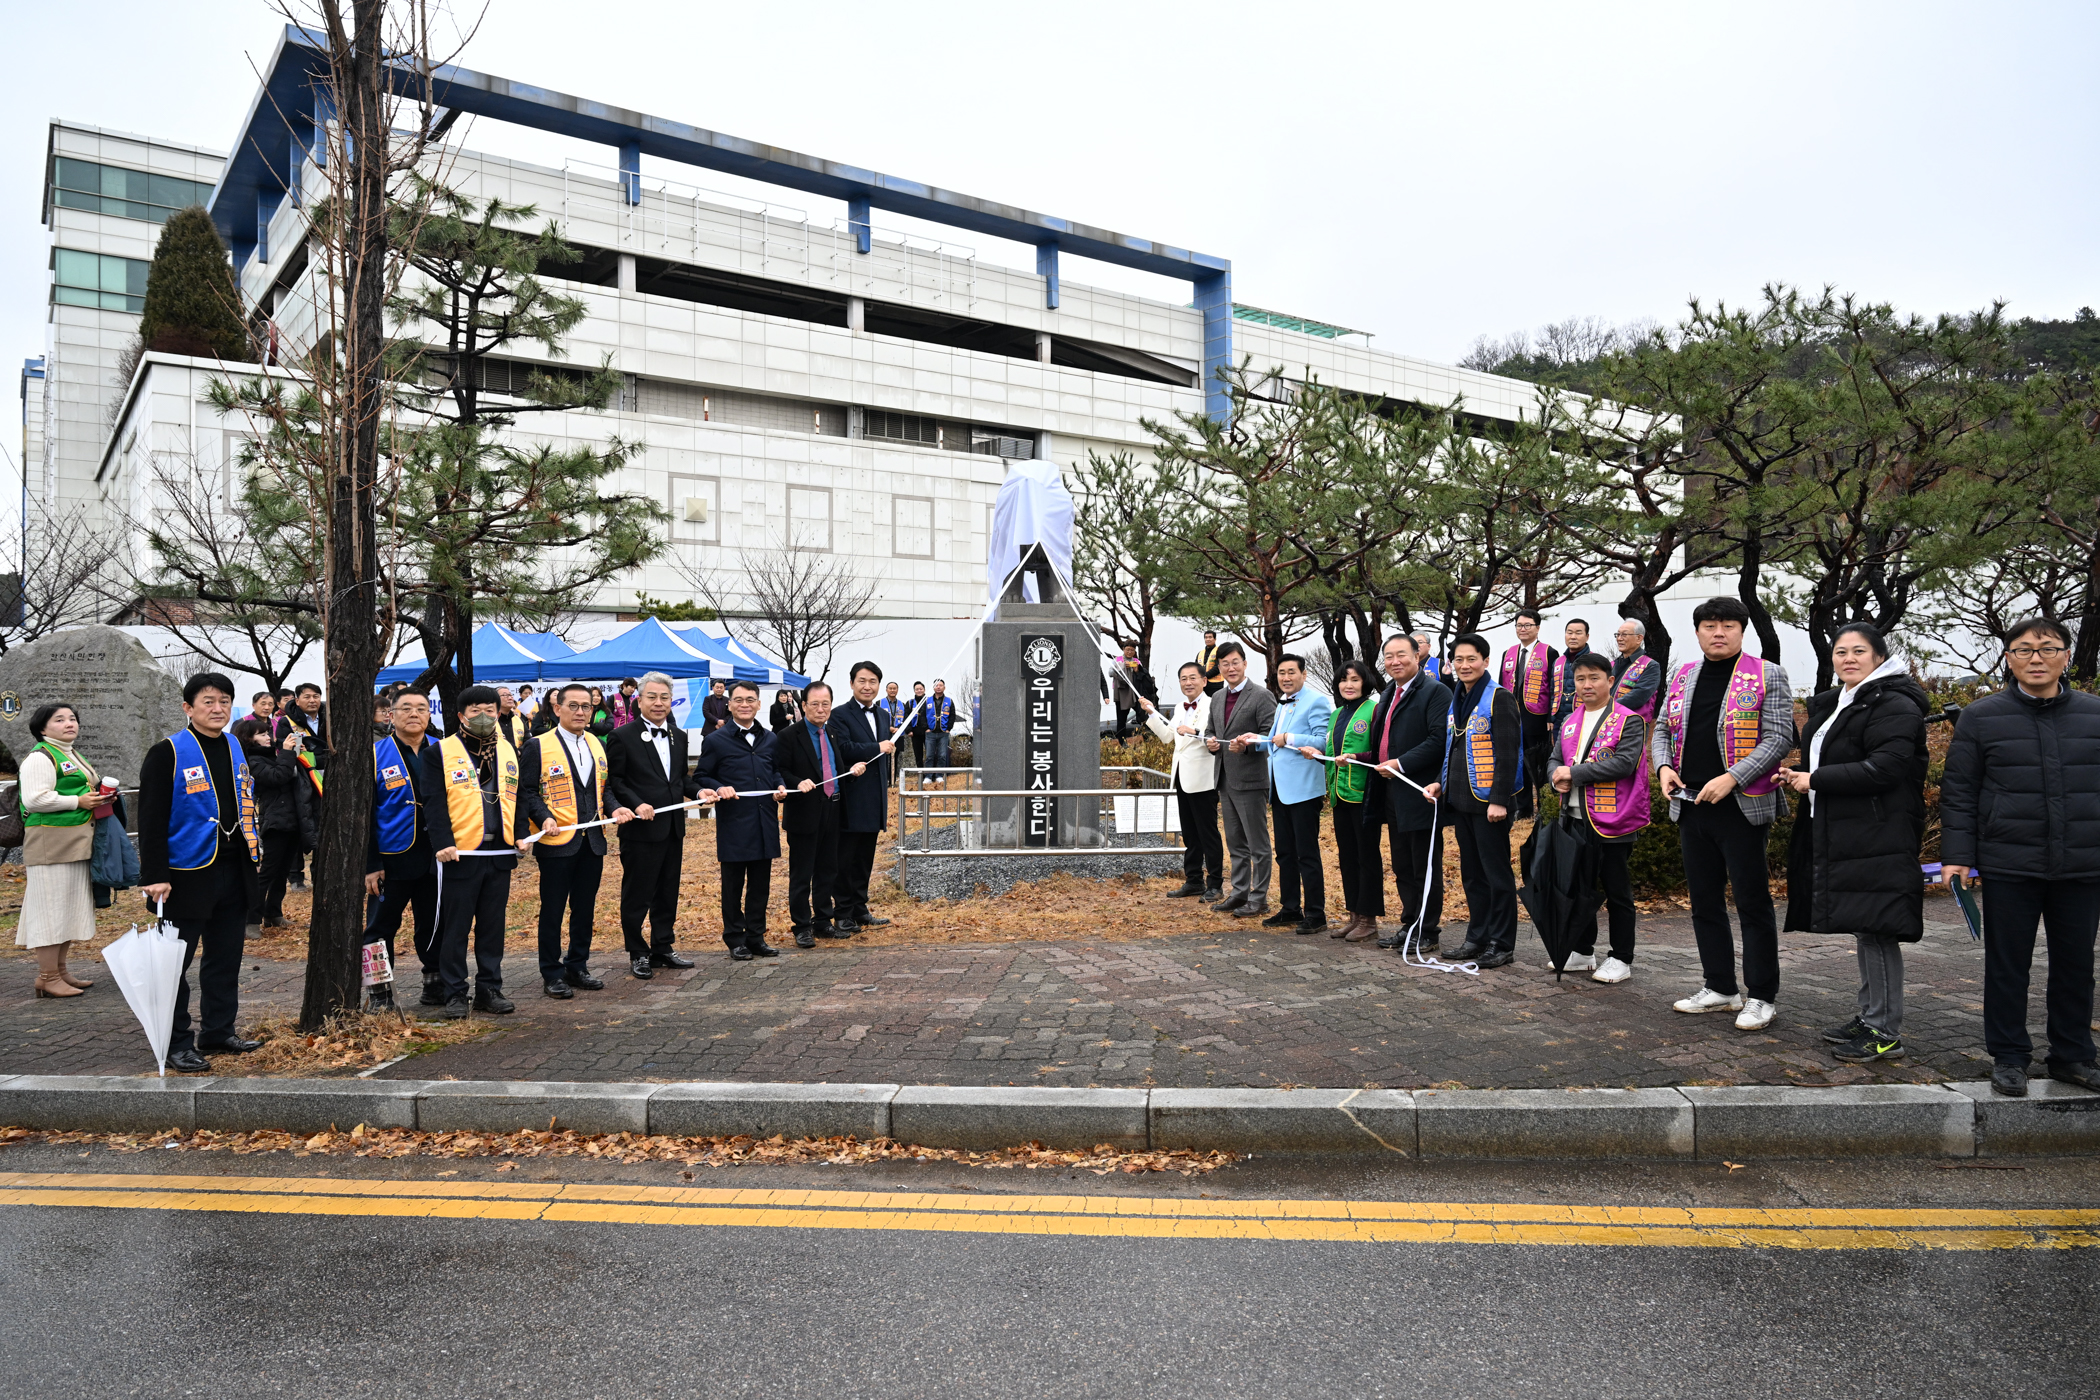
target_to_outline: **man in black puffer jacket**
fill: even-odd
[[[1984,1000],[1985,1040],[1994,1062],[1992,1088],[2008,1096],[2025,1096],[2032,1045],[2026,1022],[2027,986],[2038,921],[2046,926],[2049,963],[2047,989],[2048,1073],[2056,1079],[2100,1091],[2092,1031],[2095,939],[2100,926],[2100,698],[2063,686],[2071,638],[2057,621],[2037,617],[2014,625],[2005,639],[2014,685],[1965,709],[1952,742],[1941,789],[1943,879],[1976,873],[1984,891],[1986,962]]]
[[[286,927],[282,907],[290,872],[300,853],[317,846],[317,821],[310,799],[310,784],[296,757],[281,750],[268,720],[249,719],[235,723],[231,731],[240,742],[253,779],[258,822],[262,836],[263,856],[259,877],[261,905],[250,912],[250,930]]]

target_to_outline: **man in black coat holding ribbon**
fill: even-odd
[[[833,693],[827,683],[817,680],[803,691],[802,720],[780,733],[774,761],[783,781],[802,795],[790,799],[782,812],[789,845],[789,904],[796,946],[813,949],[816,939],[847,939],[852,932],[834,922],[836,887],[840,872],[840,833],[844,812],[843,787],[867,762],[880,756],[878,745],[833,710]]]
[[[777,804],[788,796],[775,767],[776,736],[758,724],[759,692],[757,684],[739,679],[729,686],[726,721],[705,735],[695,775],[704,797],[711,791],[716,804],[716,827],[724,940],[733,959],[742,961],[779,955],[764,939],[772,865],[781,853]],[[742,795],[769,791],[771,798]]]
[[[694,964],[675,951],[675,928],[687,811],[663,811],[699,797],[699,781],[688,776],[686,731],[671,720],[672,681],[661,672],[649,672],[641,678],[639,701],[642,718],[617,727],[605,741],[610,799],[633,811],[635,819],[618,828],[621,856],[621,925],[633,977],[648,980],[657,967],[689,968]],[[651,935],[645,940],[641,929],[646,915]]]

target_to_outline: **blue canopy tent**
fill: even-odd
[[[495,623],[485,623],[474,632],[471,643],[474,677],[476,683],[506,683],[538,681],[544,675],[560,675],[559,668],[546,669],[560,658],[574,653],[551,634],[518,634]],[[420,660],[382,669],[375,678],[379,684],[412,683],[424,674],[428,664]]]
[[[656,671],[675,679],[737,679],[737,664],[697,647],[654,618],[646,619],[622,633],[556,662],[547,663],[547,674],[570,679],[609,680]]]
[[[673,629],[689,643],[733,665],[736,669],[733,679],[744,680],[767,685],[800,687],[809,684],[809,679],[787,668],[783,663],[766,658],[745,645],[728,636],[717,637],[709,635],[697,627]]]

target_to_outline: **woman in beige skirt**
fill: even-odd
[[[80,729],[77,713],[68,705],[45,705],[33,713],[28,727],[39,743],[20,763],[20,794],[25,831],[23,855],[27,879],[15,943],[36,950],[39,968],[34,991],[38,997],[76,997],[93,983],[68,971],[65,954],[70,941],[91,939],[95,931],[95,913],[89,872],[94,828],[92,809],[107,800],[95,770],[73,749]]]

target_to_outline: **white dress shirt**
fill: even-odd
[[[591,783],[594,770],[594,764],[588,742],[582,734],[572,735],[565,729],[558,727],[556,732],[560,735],[560,740],[571,761],[573,775],[580,791],[582,787]]]
[[[666,779],[673,777],[671,749],[668,738],[668,727],[653,724],[645,719],[643,722],[645,739],[652,744],[657,754]]]

